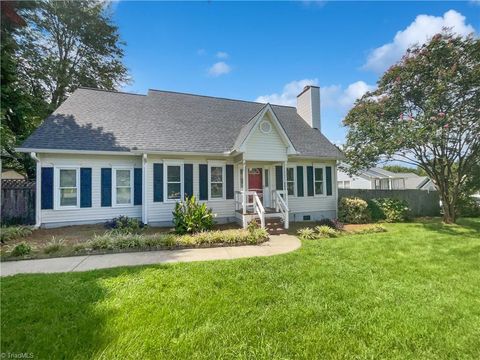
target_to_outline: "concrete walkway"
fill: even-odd
[[[41,273],[74,272],[117,267],[166,263],[201,261],[234,259],[251,257],[276,255],[290,252],[296,250],[301,246],[301,241],[294,236],[288,235],[275,235],[270,237],[269,241],[259,245],[192,249],[168,250],[97,255],[91,255],[44,259],[31,260],[9,261],[0,263],[0,276],[6,276],[23,273]]]

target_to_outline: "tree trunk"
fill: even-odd
[[[453,201],[443,194],[441,192],[441,197],[443,213],[443,222],[449,224],[451,224],[455,223],[456,219],[456,211],[454,201]]]

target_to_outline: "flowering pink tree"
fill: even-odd
[[[471,36],[464,38],[456,36],[447,31],[436,35],[426,44],[410,48],[401,60],[387,71],[378,82],[378,89],[366,94],[358,101],[345,118],[344,123],[348,128],[347,141],[344,150],[352,172],[373,166],[380,161],[394,159],[423,169],[433,181],[441,197],[445,222],[451,223],[456,221],[459,199],[468,191],[467,186],[471,179],[474,167],[480,163],[480,40]]]

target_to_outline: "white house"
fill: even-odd
[[[357,189],[369,189],[392,190],[417,189],[432,191],[436,190],[434,185],[428,177],[424,176],[420,176],[414,173],[394,173],[378,167],[374,167],[360,172],[358,175],[351,175],[340,169],[338,170],[337,179],[338,188]],[[346,165],[341,166],[346,167]]]
[[[176,202],[192,194],[212,208],[218,222],[237,221],[244,225],[252,218],[279,217],[287,228],[289,221],[311,220],[337,217],[337,162],[343,155],[320,131],[320,100],[318,87],[308,86],[297,96],[297,107],[291,107],[164,91],[150,90],[144,95],[79,88],[16,150],[30,153],[37,164],[37,225],[48,227],[102,222],[120,215],[141,218],[143,222],[153,225],[165,226],[172,224],[172,211]]]

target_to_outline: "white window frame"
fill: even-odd
[[[224,201],[226,198],[226,162],[218,161],[208,161],[208,197],[209,201]],[[211,168],[213,167],[221,167],[222,169],[222,197],[220,198],[212,198],[211,193]]]
[[[80,208],[80,167],[78,166],[65,165],[65,166],[54,167],[54,210],[72,210]],[[73,206],[72,205],[66,206],[60,206],[60,170],[76,170],[76,180],[77,200],[77,204]]]
[[[287,166],[285,173],[286,179],[285,178],[286,186],[286,192],[287,196],[293,197],[297,197],[297,185],[296,187],[297,181],[297,176],[296,167],[294,166]],[[288,182],[289,184],[288,177],[288,169],[293,169],[293,188],[294,190],[292,195],[288,194]]]
[[[184,198],[184,163],[183,161],[175,160],[166,160],[163,162],[164,166],[164,202],[167,203],[174,203],[182,201]],[[168,196],[168,167],[170,166],[179,166],[180,168],[180,198],[178,199],[169,199]],[[174,183],[179,183],[177,182],[171,182]]]
[[[314,165],[313,168],[313,184],[314,196],[317,197],[326,197],[326,166],[322,165]],[[317,169],[322,169],[323,179],[322,178],[322,183],[323,193],[321,194],[316,194],[315,187],[316,180],[315,171]]]
[[[351,189],[351,182],[350,180],[346,180],[342,182],[344,183],[343,185],[344,187],[342,188],[347,189]],[[347,188],[347,184],[348,182],[348,186]]]
[[[134,205],[134,168],[129,166],[119,166],[115,167],[112,167],[112,206],[115,207],[133,207]],[[130,203],[128,204],[118,204],[117,201],[117,188],[116,181],[117,183],[117,178],[116,174],[117,170],[129,170],[130,172]]]

